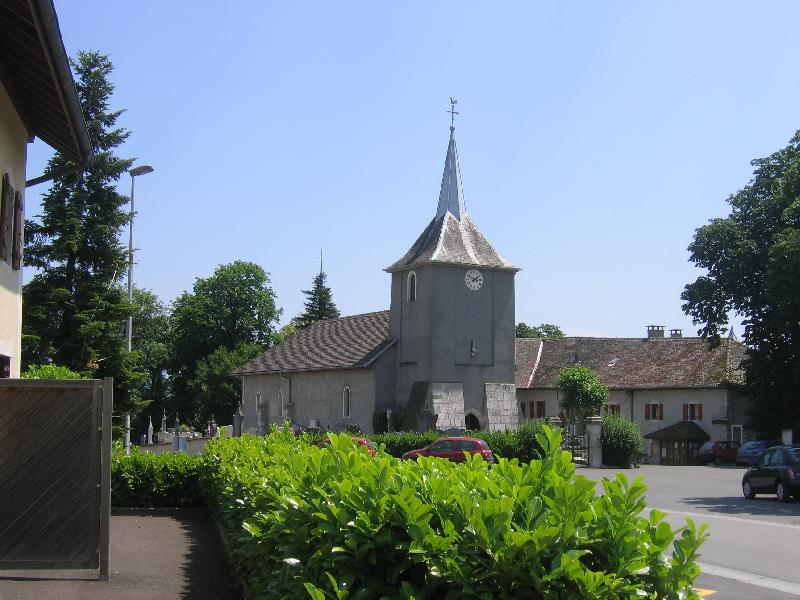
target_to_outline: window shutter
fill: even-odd
[[[10,245],[10,241],[11,233],[10,229],[13,212],[13,205],[14,191],[11,185],[8,173],[4,173],[2,183],[2,191],[0,195],[0,260],[8,261],[9,257],[8,249]]]
[[[659,403],[661,404],[658,404],[658,420],[663,420],[663,403]]]
[[[702,420],[703,417],[702,412],[702,404],[697,404],[697,420]]]
[[[24,202],[22,193],[18,190],[15,194],[13,231],[12,266],[13,270],[20,270],[22,262],[24,211]]]
[[[685,421],[689,420],[689,405],[687,404],[683,404],[683,420]]]
[[[651,420],[651,406],[649,403],[645,405],[645,419],[647,420]]]
[[[536,413],[535,412],[535,403],[534,401],[530,401],[529,404],[529,413],[531,417],[532,419]]]

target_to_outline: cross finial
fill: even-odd
[[[451,131],[454,131],[454,117],[460,113],[454,110],[457,103],[457,99],[450,97],[451,109],[446,111],[451,114],[451,125],[450,127]]]

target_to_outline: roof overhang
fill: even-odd
[[[58,25],[58,20],[52,0],[3,0],[0,4],[0,21],[3,31],[0,41],[0,77],[30,135],[38,137],[80,168],[87,165],[92,155],[91,144]]]

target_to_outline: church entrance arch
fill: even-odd
[[[467,430],[475,431],[479,431],[481,428],[480,422],[478,418],[474,413],[470,412],[465,417],[465,425]]]

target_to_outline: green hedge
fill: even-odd
[[[630,484],[623,475],[603,481],[604,495],[595,496],[595,483],[577,474],[568,454],[560,449],[560,432],[543,427],[537,439],[543,457],[527,464],[502,459],[491,468],[478,457],[460,465],[432,458],[401,462],[383,452],[374,457],[350,444],[349,435],[332,436],[332,446],[322,450],[286,432],[274,431],[269,436],[214,440],[206,446],[201,472],[210,507],[224,527],[236,565],[255,597],[332,599],[411,598],[671,598],[698,598],[688,589],[698,573],[697,550],[705,537],[705,526],[696,529],[692,522],[674,532],[657,509],[644,518],[646,488],[639,477]],[[665,560],[664,553],[672,549],[672,556]]]
[[[169,453],[153,454],[141,452],[134,448],[129,456],[115,455],[112,461],[111,488],[111,502],[114,507],[198,507],[204,505],[200,484],[200,468],[202,464],[200,456],[192,456],[181,453]]]
[[[603,464],[616,467],[628,468],[639,463],[642,443],[642,437],[639,425],[624,415],[608,414],[603,417],[601,435],[601,439],[603,458]]]

